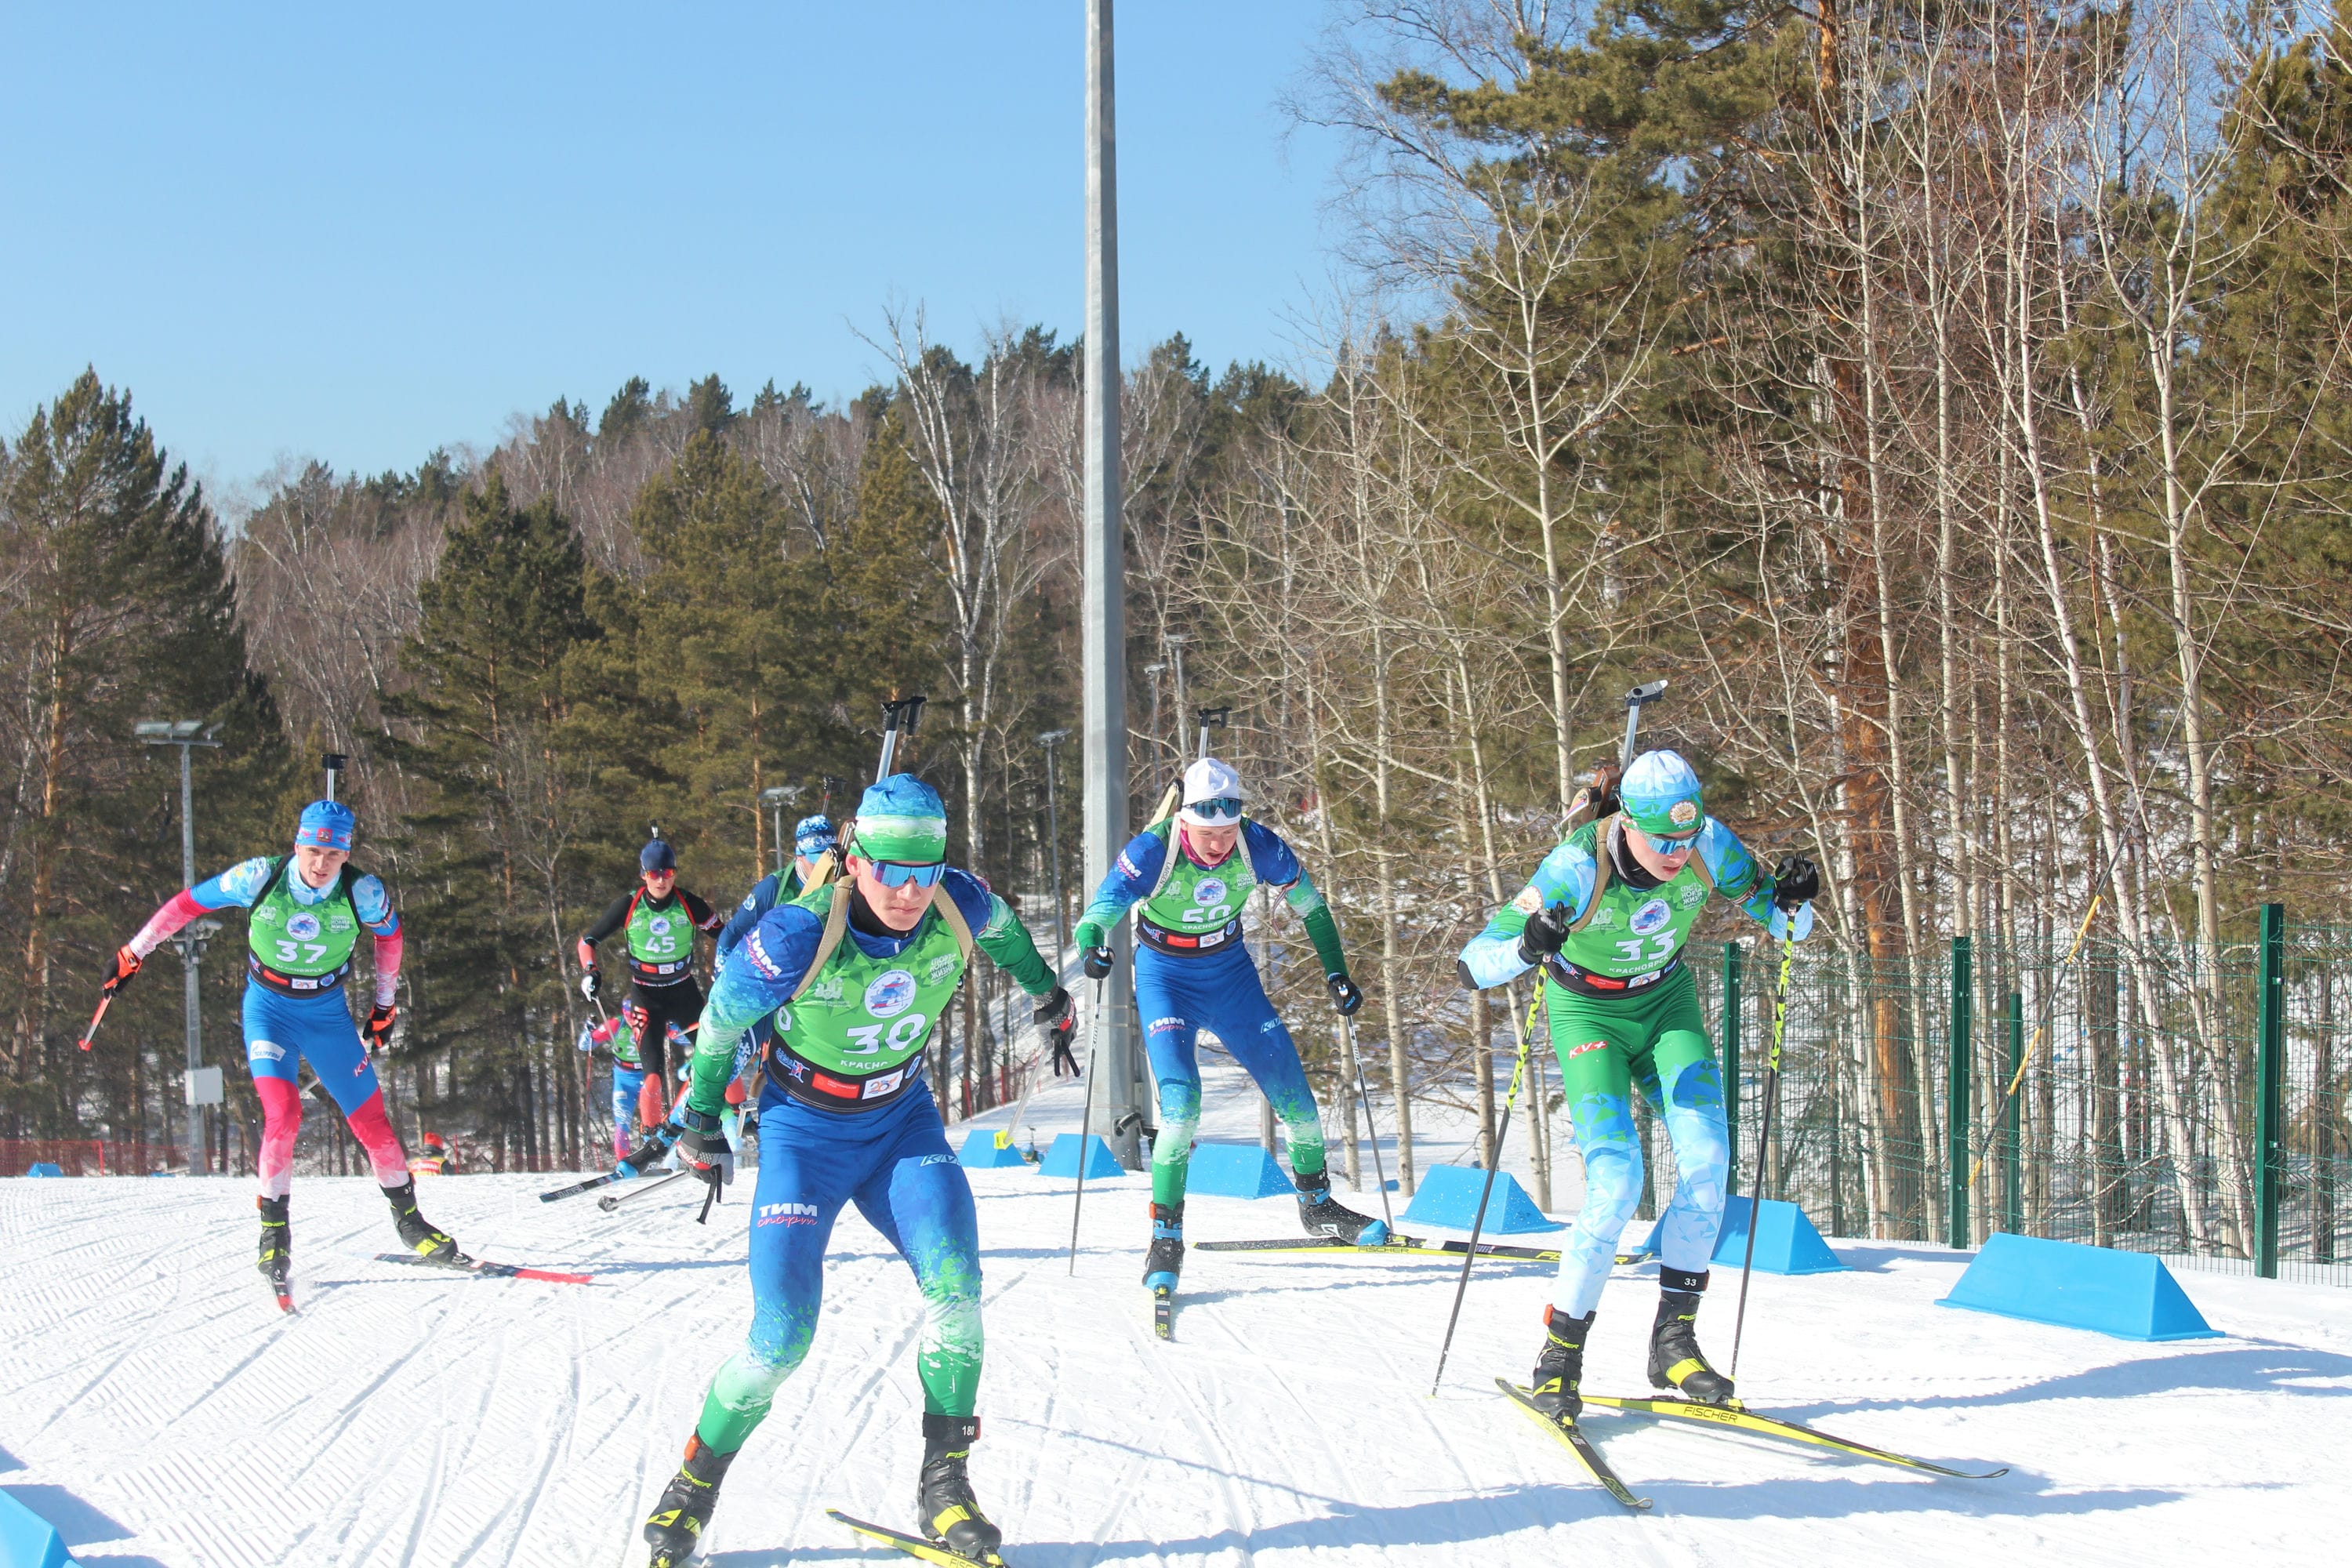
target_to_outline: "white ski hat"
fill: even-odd
[[[1231,826],[1241,821],[1244,793],[1237,773],[1226,763],[1214,758],[1202,758],[1189,765],[1184,773],[1181,818],[1191,824],[1205,826]]]

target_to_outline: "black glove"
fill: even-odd
[[[1518,950],[1521,960],[1531,966],[1539,966],[1559,952],[1568,933],[1566,910],[1546,905],[1528,916],[1519,941]]]
[[[1088,979],[1101,979],[1110,975],[1115,965],[1115,952],[1108,945],[1086,948],[1083,956],[1083,972]]]
[[[591,968],[583,973],[580,985],[583,996],[593,1001],[601,997],[603,990],[600,969]]]
[[[1327,985],[1330,992],[1334,1008],[1341,1016],[1352,1016],[1362,1005],[1363,994],[1349,976],[1343,973],[1327,975]]]
[[[395,1005],[379,1004],[373,1007],[364,1030],[368,1050],[372,1053],[388,1049],[390,1037],[398,1011]]]
[[[143,960],[127,945],[119,949],[113,959],[112,964],[101,985],[102,997],[110,999],[143,966]]]
[[[681,1106],[676,1119],[682,1129],[676,1144],[698,1173],[715,1189],[731,1182],[734,1173],[734,1154],[725,1137],[720,1118],[695,1110],[689,1106]]]
[[[1772,901],[1780,909],[1792,912],[1820,894],[1820,879],[1817,867],[1812,860],[1802,855],[1793,855],[1781,859],[1774,873]]]
[[[1046,1029],[1060,1041],[1066,1042],[1075,1028],[1075,1010],[1072,997],[1066,990],[1057,984],[1047,996],[1034,999],[1033,1024]]]

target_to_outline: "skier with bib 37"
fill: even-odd
[[[583,973],[580,989],[592,1002],[604,994],[596,947],[616,932],[624,933],[631,975],[631,996],[643,1011],[643,1021],[632,1026],[637,1053],[653,1103],[643,1106],[640,1121],[657,1125],[667,1112],[667,1041],[670,1026],[691,1034],[705,1000],[693,971],[692,950],[695,931],[718,932],[721,921],[706,900],[677,885],[675,855],[670,844],[656,836],[640,850],[640,885],[615,900],[579,939],[576,956]]]
[[[1375,1247],[1386,1239],[1386,1226],[1332,1200],[1319,1113],[1295,1045],[1267,997],[1243,938],[1241,914],[1250,892],[1261,885],[1281,891],[1301,920],[1324,969],[1333,1005],[1344,1016],[1359,1009],[1363,996],[1350,978],[1331,910],[1285,839],[1263,824],[1245,818],[1239,775],[1222,761],[1203,756],[1185,770],[1181,809],[1131,839],[1084,911],[1074,934],[1089,978],[1107,976],[1114,962],[1107,933],[1131,909],[1136,910],[1135,986],[1158,1096],[1160,1124],[1152,1158],[1152,1237],[1143,1282],[1156,1292],[1175,1289],[1183,1261],[1182,1211],[1190,1152],[1202,1106],[1196,1036],[1206,1027],[1259,1085],[1281,1122],[1307,1232]]]
[[[778,1386],[806,1355],[820,1315],[824,1258],[838,1210],[850,1201],[911,1265],[926,1307],[917,1361],[925,1409],[918,1510],[924,1533],[951,1552],[976,1563],[993,1563],[1002,1533],[980,1511],[966,1474],[982,1359],[981,1272],[973,1198],[922,1071],[925,1049],[978,947],[1036,999],[1035,1022],[1059,1031],[1071,1027],[1071,1005],[1017,915],[974,876],[944,865],[948,821],[939,795],[910,773],[885,777],[866,791],[846,837],[844,876],[767,912],[723,960],[703,1016],[691,1088],[679,1111],[678,1150],[713,1182],[732,1174],[721,1119],[736,1045],[747,1029],[774,1013],[776,1035],[764,1052],[759,1107],[760,1159],[749,1244],[755,1311],[746,1344],[716,1373],[680,1468],[645,1525],[654,1568],[672,1568],[693,1553],[728,1467],[768,1412]],[[812,1435],[811,1464],[831,1461],[824,1438]]]
[[[1465,988],[1496,987],[1539,967],[1549,1034],[1585,1173],[1585,1202],[1563,1247],[1531,1393],[1538,1410],[1567,1424],[1580,1414],[1582,1353],[1622,1229],[1639,1203],[1643,1165],[1629,1096],[1636,1083],[1665,1127],[1675,1153],[1678,1184],[1654,1230],[1662,1285],[1647,1370],[1653,1385],[1706,1404],[1729,1403],[1734,1387],[1699,1352],[1694,1328],[1722,1216],[1728,1158],[1722,1076],[1681,951],[1711,893],[1733,900],[1781,942],[1802,940],[1811,927],[1818,871],[1804,857],[1790,857],[1767,879],[1736,835],[1705,812],[1699,779],[1680,754],[1661,749],[1635,757],[1618,786],[1620,809],[1578,828],[1540,863],[1528,885],[1462,950],[1458,967]]]
[[[460,1261],[455,1241],[418,1215],[406,1154],[387,1119],[370,1054],[388,1040],[397,1012],[394,1001],[403,945],[400,923],[381,880],[349,865],[356,819],[347,805],[321,799],[303,808],[291,856],[250,858],[172,898],[119,952],[102,989],[110,996],[137,973],[149,954],[188,923],[208,913],[236,907],[249,910],[247,972],[242,1012],[248,1065],[265,1118],[257,1166],[261,1230],[258,1265],[285,1306],[289,1303],[291,1162],[302,1113],[298,1068],[305,1058],[350,1125],[390,1204],[402,1242],[432,1261]],[[345,1001],[344,984],[362,931],[373,937],[373,1001],[363,1042]]]

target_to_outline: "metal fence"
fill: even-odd
[[[1737,1068],[1735,1189],[1795,1201],[1829,1234],[1975,1246],[1996,1229],[2158,1254],[2200,1267],[2352,1286],[2352,1042],[2351,929],[2292,925],[2271,905],[2254,942],[2129,948],[2095,936],[2068,964],[2065,944],[2012,945],[1959,939],[1929,956],[1887,964],[1816,944],[1795,952],[1769,1145],[1759,1151],[1778,952],[1769,945],[1700,944],[1688,952],[1720,1047]],[[1672,1155],[1643,1117],[1656,1194],[1671,1190]]]

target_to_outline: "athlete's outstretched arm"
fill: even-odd
[[[1520,938],[1531,915],[1547,907],[1561,912],[1561,919],[1570,922],[1580,914],[1592,891],[1597,867],[1592,853],[1572,843],[1562,843],[1543,859],[1528,885],[1510,902],[1496,910],[1482,931],[1466,944],[1456,962],[1459,976],[1465,988],[1483,989],[1503,985],[1531,969],[1520,952]]]
[[[772,910],[719,963],[698,1026],[688,1104],[698,1112],[716,1117],[724,1107],[724,1089],[735,1074],[734,1061],[737,1044],[742,1033],[789,1000],[810,969],[823,934],[823,922],[808,910],[789,903]]]
[[[592,970],[597,965],[596,950],[598,945],[619,931],[627,920],[634,891],[617,898],[599,918],[579,939],[576,956],[583,971]]]
[[[249,908],[268,879],[272,860],[265,857],[246,860],[190,889],[184,889],[161,906],[127,944],[142,961],[164,942],[204,913],[226,908]]]
[[[975,944],[1034,998],[1051,995],[1058,981],[1041,956],[1027,928],[1007,902],[975,878],[955,868],[946,872],[944,884],[973,934]]]
[[[1336,921],[1326,900],[1298,860],[1293,848],[1276,831],[1252,820],[1244,824],[1244,840],[1251,858],[1251,869],[1260,882],[1282,891],[1288,905],[1300,917],[1328,978],[1349,973]]]
[[[1138,835],[1123,850],[1082,913],[1074,933],[1074,945],[1082,949],[1104,945],[1109,932],[1135,904],[1149,896],[1157,882],[1167,854],[1171,853],[1170,840],[1150,831]]]

